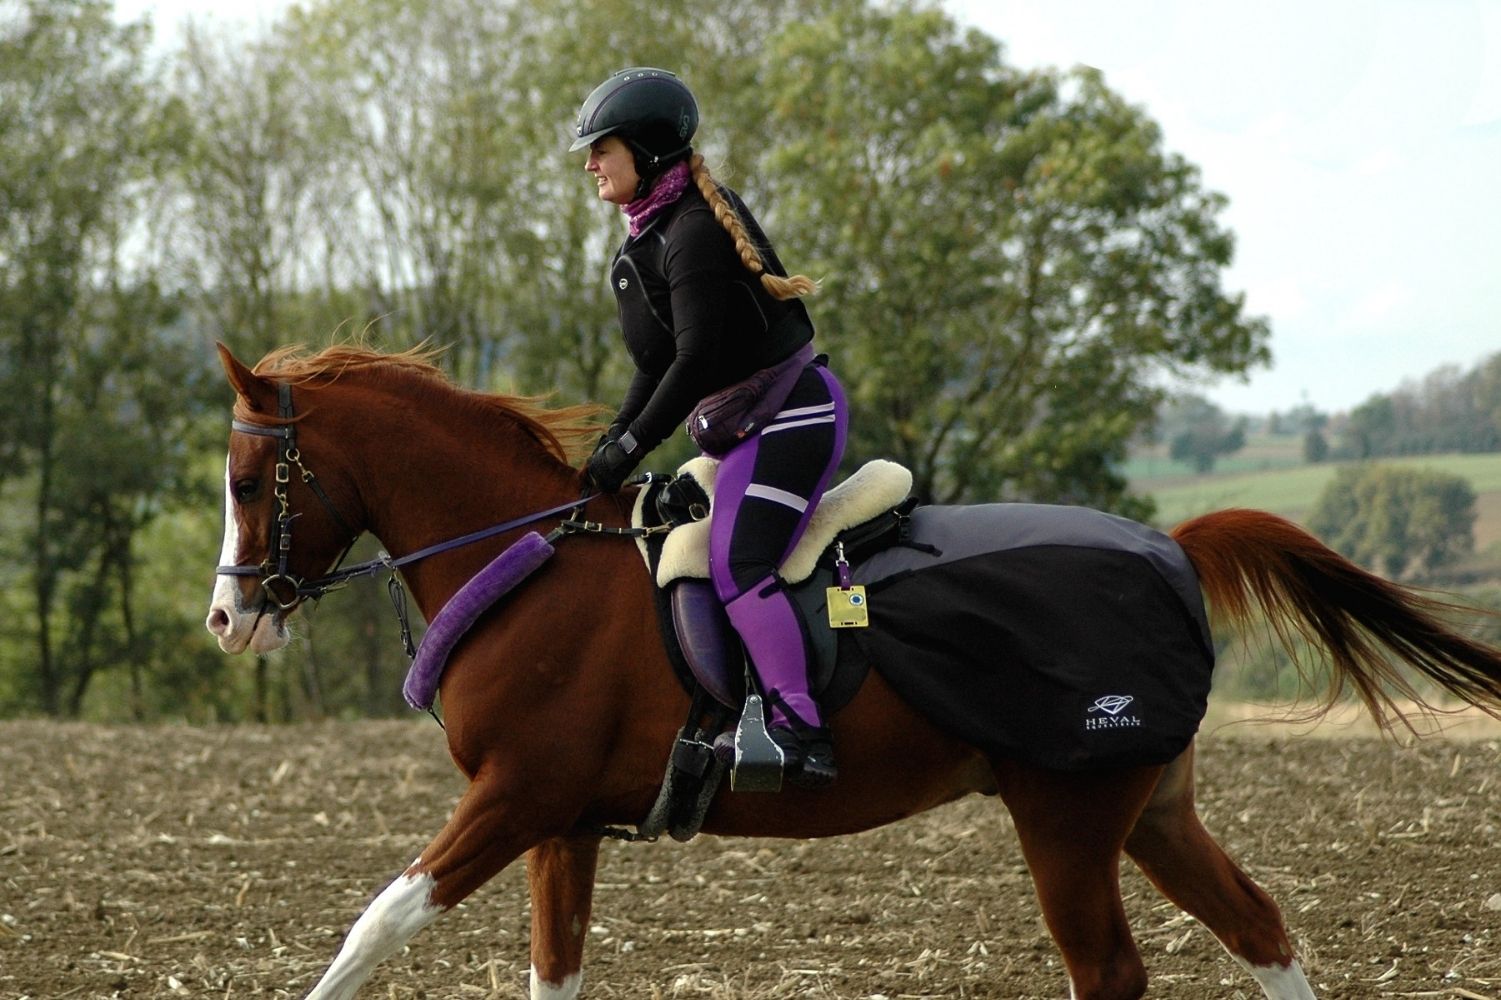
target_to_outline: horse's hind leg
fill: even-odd
[[[1126,852],[1165,896],[1209,929],[1236,960],[1254,975],[1269,1000],[1314,1000],[1314,995],[1296,960],[1278,908],[1271,898],[1235,865],[1202,825],[1194,808],[1193,746],[1168,766],[1154,793],[1125,843]]]
[[[1156,782],[1160,769],[1153,767],[1093,773],[1061,773],[1000,761],[995,768],[1001,795],[1010,810],[1046,923],[1064,959],[1075,1000],[1135,1000],[1146,992],[1146,972],[1130,932],[1119,891],[1119,862],[1123,844]]]
[[[582,953],[588,930],[600,838],[597,834],[576,837],[550,839],[536,846],[527,854],[527,867],[532,905],[531,953],[532,963],[530,992],[533,1000],[574,1000],[581,988]]]

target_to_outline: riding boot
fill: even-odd
[[[771,714],[768,732],[784,753],[786,779],[801,787],[820,788],[832,783],[837,773],[829,730],[824,726],[818,706],[809,692],[808,653],[801,620],[778,578],[770,576],[725,605],[728,616],[741,637],[760,683]]]

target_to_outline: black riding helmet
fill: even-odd
[[[670,71],[649,67],[633,67],[616,72],[593,90],[580,108],[575,127],[576,138],[569,151],[577,151],[608,135],[619,135],[632,149],[642,184],[636,195],[641,196],[649,186],[649,181],[689,152],[699,118],[696,100],[685,84]]]

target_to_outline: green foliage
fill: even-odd
[[[0,478],[33,463],[51,433],[52,405],[65,342],[76,330],[75,313],[88,290],[90,268],[99,263],[101,243],[116,237],[123,223],[127,189],[142,164],[143,138],[151,133],[141,77],[141,32],[116,27],[110,19],[110,4],[96,0],[31,0],[0,8],[0,162],[0,460]]]
[[[613,210],[590,199],[576,158],[564,155],[564,130],[581,95],[623,61],[685,66],[706,113],[699,147],[764,217],[790,264],[826,278],[814,315],[852,389],[857,417],[851,460],[891,454],[915,468],[920,490],[939,499],[1018,497],[1091,502],[1143,513],[1113,469],[1159,397],[1152,371],[1232,371],[1265,360],[1265,327],[1217,287],[1232,241],[1213,221],[1224,199],[1199,189],[1196,170],[1163,150],[1155,125],[1089,74],[1020,74],[1005,66],[992,39],[960,33],[941,11],[910,5],[878,9],[861,0],[688,6],[620,1],[607,19],[584,7],[529,2],[344,0],[299,9],[249,61],[187,54],[193,120],[213,120],[210,137],[304,128],[334,170],[293,172],[309,158],[247,148],[209,163],[262,163],[284,181],[240,185],[240,190],[283,197],[260,216],[315,217],[321,205],[347,209],[310,224],[331,255],[332,287],[363,286],[366,301],[352,323],[376,320],[397,342],[430,336],[450,347],[450,363],[466,382],[542,386],[612,402],[628,375],[603,275],[621,228]],[[233,68],[266,65],[294,106],[261,99],[231,119],[224,110],[260,88]],[[235,231],[215,218],[213,207],[247,201],[205,186],[198,221],[211,235]],[[205,287],[269,287],[269,278],[244,267]],[[264,236],[245,262],[282,261],[276,241]],[[242,338],[275,322],[225,323]]]
[[[1389,396],[1376,395],[1350,412],[1345,431],[1352,457],[1362,459],[1395,454],[1396,418],[1393,402]]]
[[[1294,633],[1293,640],[1296,658],[1284,648],[1273,630],[1263,621],[1241,632],[1216,635],[1216,662],[1213,680],[1213,695],[1227,700],[1267,703],[1311,703],[1313,693],[1321,690],[1327,677],[1328,665],[1321,650],[1313,648],[1304,636]]]
[[[1445,366],[1392,392],[1374,395],[1352,411],[1342,427],[1340,455],[1363,459],[1393,456],[1453,452],[1488,452],[1501,450],[1501,353],[1489,358],[1466,373],[1453,366]]]
[[[961,36],[951,20],[931,8],[855,4],[775,38],[767,64],[765,95],[774,102],[779,138],[760,166],[779,185],[775,208],[785,238],[838,305],[815,309],[818,323],[852,383],[853,449],[858,455],[889,454],[913,468],[920,492],[945,501],[1006,496],[1088,502],[1130,510],[1123,480],[1113,472],[1130,438],[1149,421],[1161,394],[1154,372],[1237,371],[1265,360],[1266,323],[1242,315],[1240,299],[1223,293],[1218,282],[1233,241],[1214,221],[1224,199],[1199,187],[1197,170],[1163,148],[1157,126],[1088,71],[1020,73],[1002,62],[998,44],[975,32]]]
[[[1322,431],[1329,423],[1329,415],[1319,411],[1310,404],[1304,403],[1290,410],[1283,418],[1291,432],[1309,432]]]
[[[1305,461],[1311,464],[1323,462],[1328,458],[1330,450],[1327,439],[1319,429],[1310,429],[1305,433],[1303,441],[1303,456]]]
[[[1333,548],[1368,567],[1398,579],[1414,567],[1429,572],[1454,561],[1474,548],[1475,494],[1469,483],[1460,477],[1423,469],[1397,468],[1377,464],[1342,467],[1320,496],[1309,518],[1309,527]]]
[[[1189,463],[1196,473],[1203,474],[1212,470],[1218,458],[1241,450],[1245,444],[1245,419],[1231,421],[1223,410],[1201,397],[1189,393],[1175,401],[1163,419],[1166,434],[1170,437],[1169,453],[1171,458]]]
[[[4,399],[4,475],[17,468],[26,476],[7,501],[19,530],[11,551],[29,600],[19,613],[29,622],[27,642],[0,646],[0,666],[16,675],[2,695],[19,707],[77,715],[97,670],[126,663],[135,672],[152,656],[150,635],[142,632],[136,610],[137,536],[183,489],[182,471],[194,438],[187,431],[201,369],[171,325],[177,315],[172,296],[163,293],[145,260],[124,263],[164,142],[144,61],[144,32],[114,24],[108,3],[61,0],[8,7],[0,30],[0,138],[6,150],[0,173],[0,399]]]

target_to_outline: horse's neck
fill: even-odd
[[[481,412],[460,397],[436,393],[419,408],[392,409],[402,417],[399,425],[387,417],[371,415],[350,439],[359,443],[354,461],[359,469],[368,530],[396,557],[564,503],[579,496],[577,473],[554,456],[516,421],[506,416]],[[429,619],[472,573],[514,536],[507,535],[412,563],[403,570],[422,613]]]

